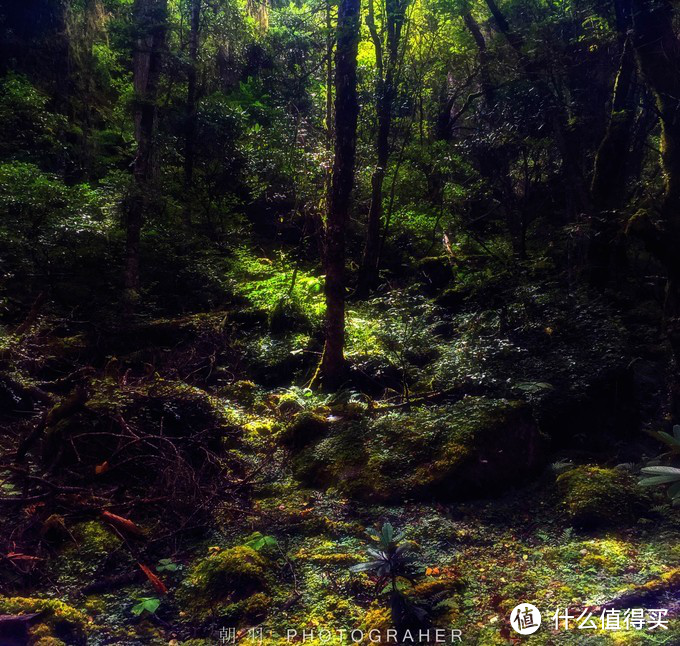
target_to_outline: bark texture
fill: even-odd
[[[673,11],[670,3],[663,0],[632,0],[632,17],[633,23],[632,38],[640,74],[654,96],[659,117],[661,133],[661,149],[660,160],[664,181],[663,197],[656,213],[650,213],[648,218],[637,217],[629,224],[629,228],[643,237],[649,250],[656,256],[667,272],[667,283],[665,313],[668,337],[672,348],[676,367],[671,396],[672,413],[675,421],[680,420],[680,385],[677,374],[680,366],[680,252],[680,146],[680,42],[673,31]]]
[[[347,223],[354,175],[357,122],[359,109],[357,93],[357,58],[360,18],[360,0],[341,0],[338,11],[335,65],[335,151],[330,203],[327,219],[325,247],[325,283],[326,317],[325,344],[321,367],[325,388],[336,388],[342,381],[346,367],[344,354],[345,318],[345,231]]]
[[[135,27],[136,31],[133,58],[133,79],[135,94],[134,120],[137,149],[133,165],[135,187],[128,203],[126,226],[126,248],[124,278],[124,317],[129,318],[134,314],[135,306],[139,298],[140,279],[139,275],[140,253],[140,239],[144,216],[148,206],[150,192],[155,178],[154,139],[157,122],[157,98],[165,39],[167,12],[167,0],[136,0],[134,6]]]
[[[376,152],[376,165],[371,176],[371,198],[367,222],[366,238],[358,280],[357,295],[364,298],[376,284],[378,270],[380,245],[380,232],[383,213],[383,185],[390,153],[390,135],[393,105],[396,92],[396,80],[400,41],[405,18],[407,0],[387,0],[385,4],[385,24],[386,40],[381,36],[375,23],[373,0],[369,0],[368,10],[366,22],[374,45],[376,60],[376,113],[377,127],[375,148]]]

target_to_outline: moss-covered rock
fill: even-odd
[[[442,288],[447,285],[453,276],[452,268],[449,259],[443,256],[421,258],[416,264],[416,268],[418,275],[425,284],[436,289]]]
[[[576,467],[558,476],[557,480],[558,490],[562,498],[562,503],[566,512],[574,524],[582,527],[613,526],[629,523],[634,520],[644,508],[644,497],[634,478],[631,474],[621,470],[590,465]]]
[[[77,609],[57,599],[53,599],[22,597],[8,597],[0,596],[0,614],[13,615],[40,613],[40,622],[31,628],[31,640],[32,644],[41,643],[45,645],[56,646],[61,643],[65,643],[71,646],[80,646],[86,644],[86,628],[88,621],[87,617]]]
[[[93,577],[108,569],[112,569],[131,559],[126,550],[121,550],[122,544],[121,538],[109,530],[101,522],[92,520],[78,523],[69,528],[69,540],[61,546],[56,557],[48,565],[49,573],[64,586],[81,587],[91,581]]]
[[[239,546],[217,551],[197,560],[190,568],[186,578],[178,592],[178,599],[189,615],[201,619],[215,615],[233,620],[260,617],[267,610],[266,596],[260,594],[267,589],[267,560],[259,553],[247,546]]]
[[[348,494],[382,500],[391,500],[415,497],[464,498],[495,490],[522,477],[539,465],[541,439],[528,407],[521,402],[475,397],[468,397],[452,405],[408,411],[394,411],[370,420],[366,418],[346,424],[334,424],[329,434],[294,458],[294,470],[298,479],[315,486],[336,486]]]
[[[445,289],[437,296],[436,301],[437,305],[455,310],[461,307],[465,301],[471,294],[471,290],[467,286],[455,285],[457,286]]]
[[[324,437],[329,427],[328,416],[311,411],[304,411],[297,414],[284,430],[281,435],[281,440],[283,444],[290,447],[295,450],[300,449],[321,438]]]

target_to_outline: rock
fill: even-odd
[[[268,587],[267,575],[268,562],[261,554],[246,546],[237,546],[232,548],[217,551],[195,561],[177,594],[180,603],[190,616],[199,619],[205,619],[213,615],[234,621],[242,618],[257,619],[267,612],[269,605],[268,597],[264,593]]]
[[[631,474],[622,470],[591,465],[577,467],[561,474],[557,479],[558,490],[562,498],[562,504],[571,521],[577,526],[585,528],[606,527],[629,524],[635,520],[643,510],[645,498],[644,493],[637,485],[635,477]]]
[[[329,423],[326,415],[321,414],[309,411],[304,411],[297,414],[292,421],[284,430],[281,435],[281,440],[284,445],[288,446],[294,450],[298,450],[306,446],[325,435],[329,427]]]
[[[416,269],[422,282],[435,289],[440,289],[446,286],[453,277],[453,271],[449,259],[444,256],[437,256],[435,257],[427,257],[420,260],[416,264]]]
[[[441,499],[468,498],[492,492],[521,479],[541,464],[541,437],[527,405],[519,401],[498,400],[482,397],[467,397],[453,405],[414,410],[394,411],[373,420],[333,425],[329,434],[296,456],[293,463],[296,477],[313,486],[336,486],[345,493],[357,497],[385,501],[397,501],[406,498],[434,498]]]
[[[435,300],[436,304],[449,309],[458,310],[464,303],[469,296],[471,292],[469,288],[459,285],[443,290],[437,297]]]
[[[87,643],[86,630],[88,619],[82,612],[57,599],[21,597],[8,597],[0,596],[0,615],[39,614],[38,623],[30,629],[31,637],[31,643],[41,643],[52,646],[67,644],[71,646],[83,646]]]

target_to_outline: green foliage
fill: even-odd
[[[674,425],[672,435],[663,431],[653,432],[650,434],[667,446],[669,450],[665,453],[654,460],[650,462],[648,466],[641,469],[641,473],[644,477],[640,480],[638,484],[643,487],[651,487],[664,486],[668,485],[666,491],[668,497],[674,506],[680,506],[680,468],[669,466],[660,465],[659,462],[663,459],[669,457],[673,459],[680,457],[680,425]]]
[[[152,597],[142,597],[137,599],[137,602],[131,609],[132,614],[139,616],[144,613],[155,614],[161,602],[160,598]]]
[[[396,585],[396,579],[400,576],[406,577],[410,575],[410,566],[413,558],[408,554],[413,550],[413,545],[408,542],[402,545],[398,544],[406,536],[404,532],[396,533],[390,522],[383,523],[380,533],[371,527],[367,531],[368,536],[379,544],[380,550],[375,550],[367,547],[367,554],[374,559],[351,567],[350,571],[357,573],[372,573],[379,579],[375,589],[382,590],[386,582],[391,581]]]
[[[50,97],[38,89],[24,76],[11,73],[0,80],[0,160],[33,161],[37,159],[46,166],[55,168],[62,163],[65,155],[64,136],[67,126],[67,122],[64,116],[51,112],[48,108]]]
[[[593,466],[578,466],[559,475],[557,479],[558,488],[563,498],[563,504],[572,521],[577,525],[588,527],[603,526],[614,526],[628,523],[643,511],[645,499],[636,488],[633,476],[623,470]]]
[[[173,560],[169,558],[159,559],[156,569],[159,572],[176,572],[182,570],[182,565],[174,562]]]
[[[235,251],[232,266],[232,276],[236,283],[235,287],[253,306],[265,310],[277,322],[288,326],[285,317],[296,327],[318,324],[324,308],[321,291],[322,281],[296,266],[285,253],[279,253],[275,259],[254,256],[248,249],[241,247]]]
[[[263,535],[259,532],[254,532],[244,544],[246,547],[250,547],[257,552],[270,550],[274,548],[278,547],[278,542],[275,537],[271,536]]]

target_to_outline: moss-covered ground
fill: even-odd
[[[362,630],[364,643],[392,627],[388,599],[369,574],[351,572],[349,567],[370,559],[367,530],[391,523],[413,547],[413,577],[397,581],[407,600],[426,611],[431,628],[457,628],[466,644],[680,644],[678,589],[680,518],[660,489],[643,490],[637,484],[639,469],[661,449],[644,431],[657,429],[667,422],[660,413],[665,365],[655,350],[658,337],[644,317],[576,292],[568,303],[547,288],[534,290],[521,281],[466,283],[434,295],[415,286],[348,307],[348,356],[354,369],[345,387],[332,395],[310,386],[322,347],[320,279],[280,257],[260,258],[243,251],[234,255],[223,279],[233,290],[233,305],[213,312],[151,320],[93,344],[86,335],[59,337],[45,320],[26,338],[3,337],[3,366],[15,396],[30,401],[31,387],[78,359],[94,368],[82,378],[86,401],[53,424],[29,455],[33,479],[58,474],[53,487],[34,501],[13,505],[23,494],[21,472],[0,469],[3,496],[2,521],[15,545],[2,556],[0,614],[40,613],[22,639],[33,646],[93,644],[200,646],[225,643],[232,627],[240,643],[289,644],[314,631],[307,643],[321,645],[320,630]],[[638,594],[638,607],[668,609],[668,630],[577,628],[582,610],[594,611],[626,594]],[[543,628],[523,638],[510,629],[509,614],[518,603],[534,603],[543,613]],[[12,419],[1,450],[11,456],[12,441],[29,427],[21,417]],[[553,614],[574,614],[569,630],[553,628]]]

